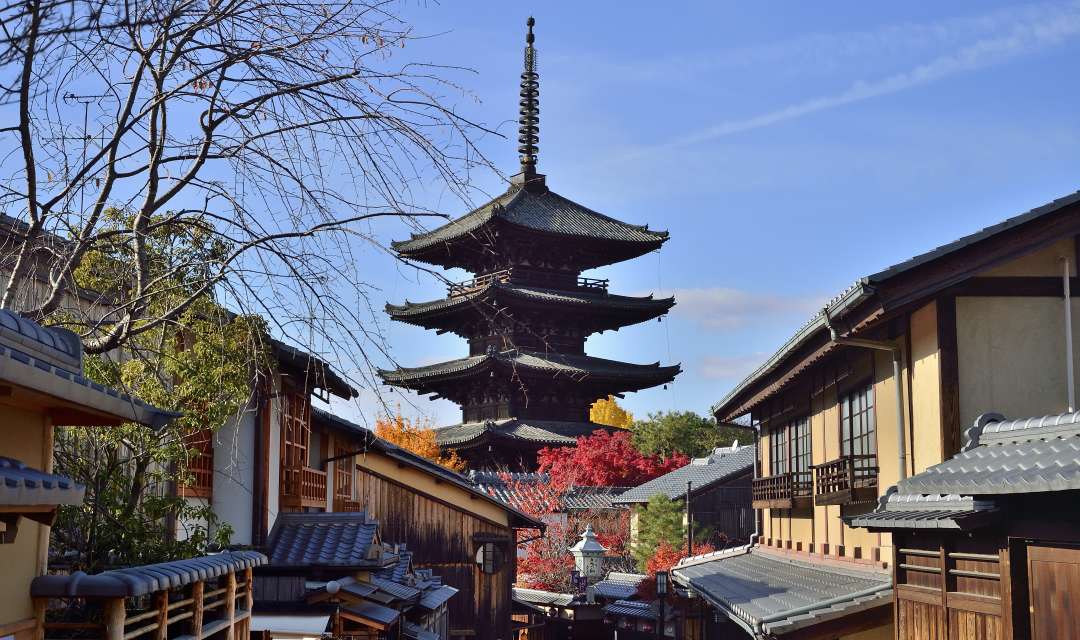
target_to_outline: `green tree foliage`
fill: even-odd
[[[663,544],[678,549],[686,545],[686,527],[684,523],[684,505],[682,501],[673,500],[663,494],[656,494],[650,498],[644,509],[640,511],[638,518],[637,538],[632,547],[632,556],[642,572],[646,571],[648,562]],[[694,529],[695,540],[703,541],[711,537],[706,529],[695,524]]]
[[[191,482],[190,463],[199,452],[195,445],[247,410],[259,371],[265,371],[262,342],[267,330],[258,318],[231,315],[215,302],[210,291],[197,293],[199,278],[187,271],[173,268],[180,260],[187,265],[195,254],[210,262],[227,247],[199,229],[174,218],[141,241],[150,246],[152,277],[168,280],[171,286],[158,287],[156,295],[139,297],[148,306],[141,322],[155,322],[155,313],[176,303],[176,298],[198,293],[197,299],[177,319],[160,323],[125,342],[124,352],[86,357],[86,377],[126,392],[159,407],[184,414],[165,429],[157,431],[129,423],[116,428],[59,428],[56,437],[56,469],[88,487],[83,506],[62,508],[53,530],[54,551],[84,570],[93,571],[120,564],[149,563],[204,553],[211,544],[226,542],[232,530],[227,523],[217,522],[210,507],[178,496],[175,488]],[[89,256],[77,274],[78,285],[121,301],[140,286],[130,265],[132,239],[118,234],[115,240]],[[182,542],[167,534],[170,528],[182,530]],[[120,213],[111,212],[121,227]]]
[[[729,426],[718,427],[714,422],[691,411],[667,412],[652,413],[644,420],[635,421],[631,428],[635,445],[643,454],[668,456],[677,453],[681,453],[689,457],[703,457],[718,446],[729,446],[736,440],[745,441],[749,440],[749,431]]]

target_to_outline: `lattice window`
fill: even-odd
[[[187,460],[186,472],[188,477],[184,485],[180,487],[182,495],[197,497],[208,497],[212,491],[213,469],[213,429],[202,429],[184,437],[184,443],[189,452]]]
[[[805,417],[799,417],[771,431],[770,435],[772,456],[770,462],[770,472],[773,476],[791,472],[809,472],[811,463],[811,446],[809,420]]]
[[[307,466],[308,460],[308,453],[311,437],[310,414],[310,407],[307,395],[290,391],[282,395],[282,421],[281,428],[283,441],[282,454],[283,465],[290,468],[294,468]]]
[[[877,450],[873,392],[873,386],[869,384],[840,398],[841,418],[841,452],[843,456],[876,456]]]

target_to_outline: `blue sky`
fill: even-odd
[[[535,15],[541,77],[541,169],[555,191],[613,217],[672,232],[661,252],[597,271],[620,294],[675,294],[678,303],[669,318],[590,338],[587,349],[594,355],[638,362],[681,362],[685,372],[669,387],[628,394],[624,404],[636,414],[685,408],[702,413],[775,349],[829,297],[864,275],[1080,188],[1080,84],[1074,80],[1080,57],[1080,3],[930,2],[880,3],[856,2],[682,2],[662,16],[655,2],[454,2],[403,5],[418,34],[433,36],[410,45],[402,56],[474,69],[461,77],[470,93],[445,96],[460,112],[509,136],[485,136],[480,147],[507,175],[517,170],[513,140],[525,17]],[[404,269],[387,256],[367,252],[373,303],[440,298],[444,290],[434,278]],[[455,337],[383,322],[394,360],[409,367],[465,355],[465,344]],[[456,406],[386,391],[382,399],[442,425],[460,419]],[[457,216],[469,207],[433,188],[421,195],[427,205]],[[476,202],[505,188],[494,172],[478,172]],[[369,420],[379,403],[366,391],[355,406],[340,409]],[[409,232],[404,225],[379,227],[380,241],[404,237]]]

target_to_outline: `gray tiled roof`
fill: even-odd
[[[356,435],[367,449],[377,451],[401,463],[453,484],[510,512],[512,527],[544,528],[544,524],[528,515],[492,497],[477,487],[464,476],[430,460],[375,436],[373,432],[359,425],[317,407],[312,407],[312,420],[331,428]]]
[[[755,447],[751,445],[744,445],[733,449],[729,447],[718,448],[707,458],[695,459],[689,464],[627,491],[613,501],[617,504],[646,503],[653,495],[662,494],[672,499],[685,498],[687,481],[692,482],[692,491],[706,488],[726,479],[734,477],[752,470],[755,458]]]
[[[642,311],[660,315],[674,305],[674,297],[656,299],[651,296],[635,297],[588,291],[557,290],[511,283],[494,283],[463,295],[450,297],[432,301],[413,303],[407,301],[404,305],[386,305],[386,310],[394,319],[405,320],[439,311],[447,311],[463,308],[473,307],[489,296],[510,296],[545,303],[552,303],[564,306],[592,307],[613,310]]]
[[[78,571],[68,575],[49,575],[35,578],[31,584],[31,597],[85,597],[92,598],[135,597],[162,590],[174,588],[224,575],[232,571],[237,571],[262,565],[267,561],[266,555],[255,551],[232,551],[195,558],[112,570],[92,575]]]
[[[966,434],[967,442],[962,451],[950,459],[898,483],[898,492],[902,494],[939,494],[994,495],[1080,489],[1080,412],[1020,420],[1006,420],[998,414],[984,414]]]
[[[895,529],[968,529],[985,524],[999,516],[999,511],[992,500],[975,500],[972,496],[946,495],[899,494],[891,490],[887,495],[882,497],[880,507],[872,512],[846,517],[848,524],[855,527]]]
[[[0,506],[61,505],[80,505],[83,500],[85,488],[66,477],[47,473],[29,467],[17,460],[0,456]]]
[[[890,604],[892,600],[891,578],[888,573],[842,568],[794,560],[753,547],[730,552],[721,552],[684,560],[673,571],[675,579],[700,595],[755,635],[785,633],[830,619],[873,607]]]
[[[520,495],[521,492],[531,492],[533,487],[550,483],[550,475],[536,472],[514,472],[506,473],[490,471],[473,471],[469,472],[467,477],[482,490],[506,504],[523,504],[533,496],[543,497],[537,488],[533,494]],[[628,488],[624,487],[601,487],[581,486],[572,488],[560,497],[560,508],[568,511],[613,508],[613,500]]]
[[[438,634],[425,629],[414,623],[409,621],[404,621],[402,625],[402,632],[404,637],[413,640],[444,640]]]
[[[270,339],[270,345],[273,355],[279,362],[291,367],[307,372],[311,375],[315,385],[345,399],[349,399],[357,396],[358,392],[323,359],[310,353],[276,339]]]
[[[575,443],[577,438],[590,435],[597,430],[613,429],[614,428],[588,422],[548,421],[525,419],[508,419],[468,423],[441,428],[436,430],[437,443],[441,446],[463,444],[484,436],[549,444],[562,444],[571,445]]]
[[[874,286],[917,267],[1037,219],[1054,214],[1080,201],[1079,191],[978,231],[857,280],[845,290],[826,303],[827,315],[834,319],[839,318],[872,295]],[[825,331],[825,313],[819,311],[805,324],[776,352],[737,385],[712,407],[712,413],[719,415],[728,410],[734,410],[736,406],[728,406],[740,393],[755,383],[758,379],[774,370],[791,354],[817,332]]]
[[[422,608],[433,611],[437,609],[452,597],[459,592],[457,589],[448,585],[439,585],[425,590],[420,600],[419,604]]]
[[[513,187],[510,190],[469,213],[429,232],[413,235],[411,239],[392,243],[392,248],[404,254],[423,250],[439,243],[470,235],[484,236],[481,228],[495,218],[529,230],[553,234],[659,246],[668,236],[667,232],[650,231],[646,227],[627,224],[596,212],[548,190],[540,192]]]
[[[9,311],[0,310],[0,379],[22,386],[120,420],[134,422],[154,427],[162,427],[180,414],[151,406],[138,399],[91,381],[83,375],[81,343],[72,332],[59,328],[46,328]],[[94,424],[107,424],[103,419]]]
[[[610,599],[623,600],[631,598],[636,594],[639,584],[648,577],[643,574],[614,572],[610,572],[606,577],[593,585],[596,596]]]
[[[661,367],[659,363],[647,364],[636,364],[576,354],[548,353],[533,352],[518,349],[468,357],[415,368],[401,368],[394,370],[380,370],[379,374],[385,382],[406,387],[434,380],[461,377],[488,370],[495,365],[510,369],[519,375],[543,375],[553,377],[563,376],[577,382],[588,380],[617,381],[624,385],[629,385],[628,390],[643,388],[671,381],[681,370],[679,365]]]
[[[371,602],[365,602],[342,607],[342,612],[356,616],[366,620],[371,620],[384,625],[388,625],[394,623],[400,616],[400,611]]]
[[[658,620],[658,612],[654,604],[640,601],[618,600],[616,602],[606,605],[603,610],[606,615],[628,617],[647,620]]]
[[[390,595],[393,599],[406,600],[418,600],[421,594],[421,590],[410,585],[373,575],[370,579],[371,583],[381,591]]]
[[[514,587],[512,594],[514,600],[537,605],[566,607],[574,603],[576,596],[572,594],[559,593],[540,590]]]
[[[267,542],[271,566],[278,567],[382,567],[397,559],[392,555],[387,556],[380,551],[369,556],[369,552],[376,541],[378,524],[363,512],[310,513],[293,512],[279,514]]]

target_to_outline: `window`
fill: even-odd
[[[775,429],[770,433],[771,447],[771,475],[779,475],[790,472],[809,472],[811,463],[811,445],[809,423],[808,418],[802,417],[793,420]]]
[[[865,456],[876,457],[877,449],[872,385],[867,385],[840,398],[841,432],[841,455],[846,456]]]
[[[502,551],[496,543],[490,542],[485,542],[480,545],[476,554],[476,563],[484,574],[493,574],[499,571],[502,565]]]
[[[296,468],[308,466],[308,452],[311,435],[309,417],[309,406],[307,396],[296,392],[288,392],[282,396],[282,432],[283,442],[282,457],[285,467]]]

